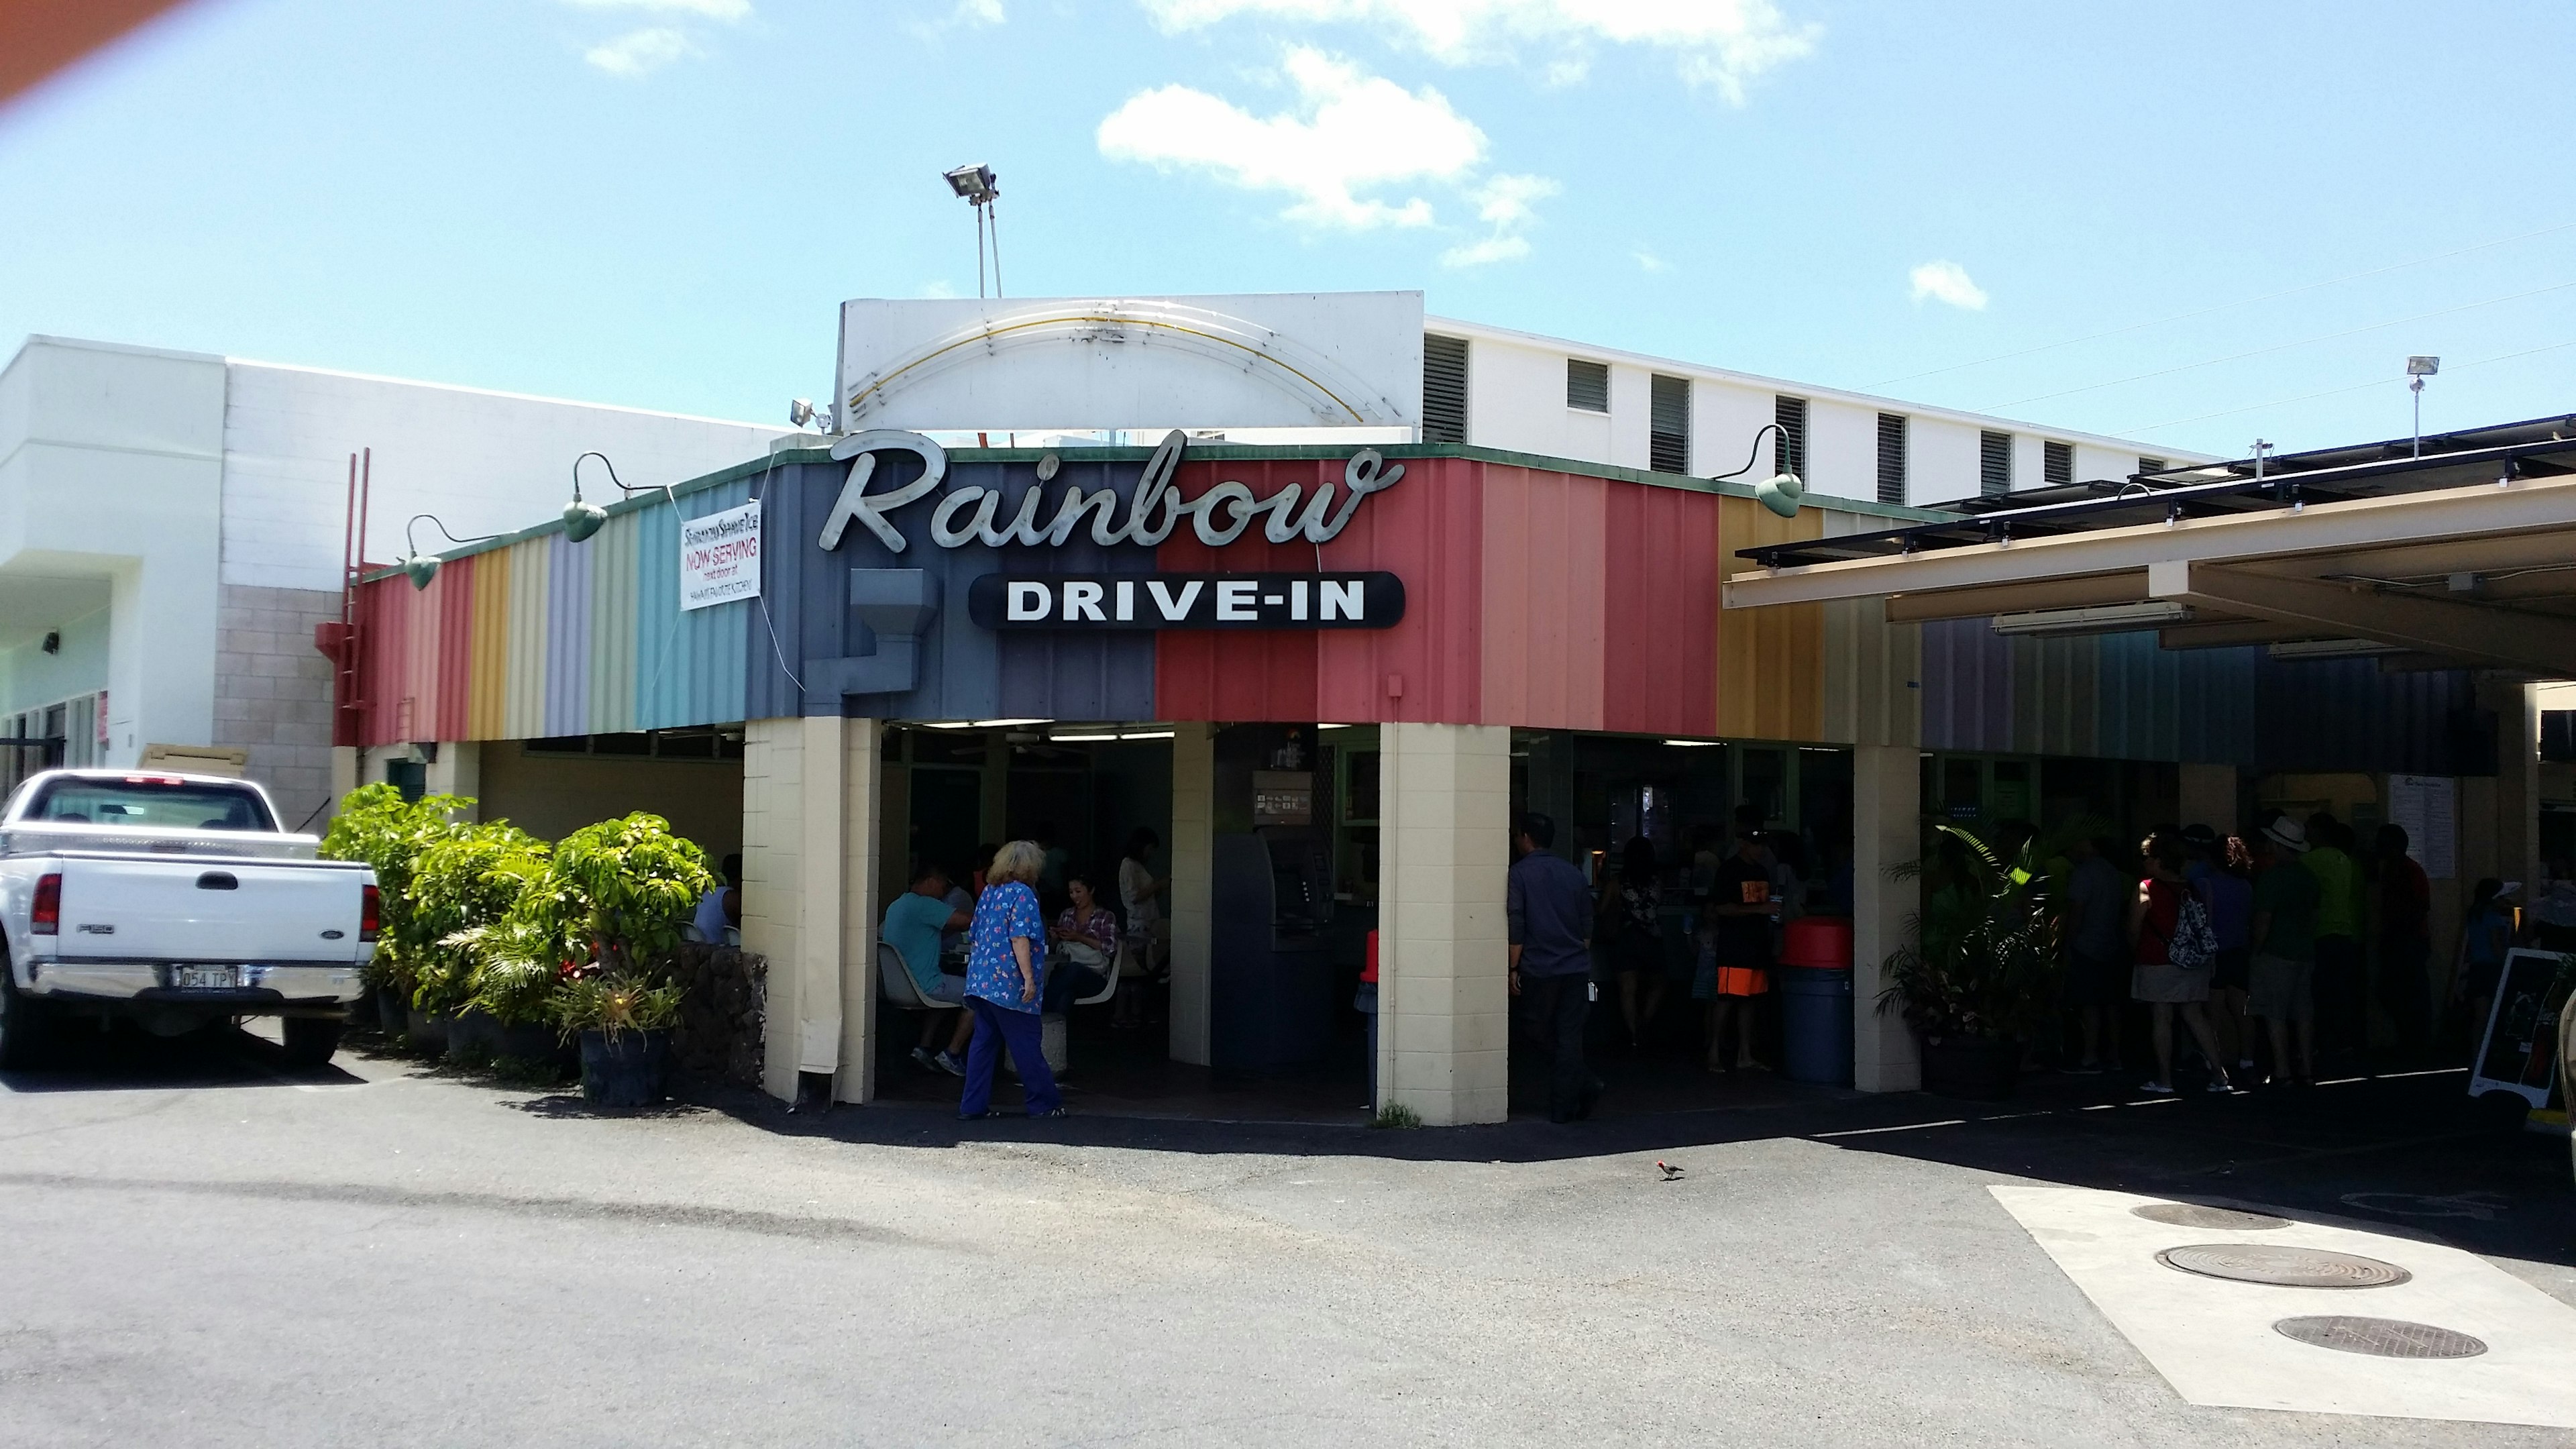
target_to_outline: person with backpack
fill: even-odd
[[[2158,1075],[2139,1089],[2150,1095],[2173,1095],[2174,1017],[2177,1006],[2211,1070],[2207,1091],[2226,1092],[2232,1088],[2205,1006],[2210,994],[2218,948],[2206,902],[2185,879],[2186,853],[2178,835],[2159,829],[2140,846],[2148,873],[2141,881],[2128,918],[2133,964],[2131,998],[2150,1005]]]

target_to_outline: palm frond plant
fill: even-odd
[[[676,983],[659,983],[633,976],[602,973],[567,978],[548,999],[555,1021],[567,1039],[593,1031],[614,1042],[630,1032],[667,1031],[679,1018],[683,988]]]
[[[542,994],[530,1001],[525,992],[500,994],[496,1002],[482,1000],[495,959],[531,955],[516,947],[528,932],[503,930],[529,889],[547,876],[551,848],[544,841],[503,821],[462,826],[423,849],[413,863],[411,885],[413,923],[429,943],[416,970],[418,981],[414,1004],[426,1011],[454,1014],[478,1005],[505,1023],[535,1023],[545,1018]]]
[[[2009,862],[1972,833],[1956,825],[1937,825],[1933,857],[1893,867],[1891,876],[1924,879],[1928,888],[1923,908],[1908,921],[1911,941],[1887,958],[1879,1012],[1899,1011],[1910,1026],[1931,1041],[1960,1036],[1999,1039],[2029,1037],[2049,1020],[2057,996],[2060,914],[2039,841],[2025,844]]]

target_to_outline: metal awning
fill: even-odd
[[[1981,508],[1954,520],[1741,551],[1761,568],[1729,577],[1729,608],[1882,596],[1891,622],[1998,616],[1996,628],[2021,635],[2156,629],[2165,648],[2271,645],[2285,655],[2375,654],[2387,668],[2477,666],[2576,678],[2576,415],[2426,438],[2417,457],[2411,440],[2174,469],[2121,482],[2050,490],[2054,497]]]

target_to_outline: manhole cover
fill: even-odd
[[[2477,1356],[2488,1352],[2488,1345],[2476,1337],[2431,1325],[2398,1320],[2350,1316],[2311,1316],[2282,1319],[2274,1324],[2275,1331],[2298,1342],[2345,1352],[2405,1359],[2453,1359]]]
[[[2196,1204],[2155,1203],[2134,1207],[2131,1211],[2137,1217],[2165,1224],[2204,1229],[2252,1231],[2278,1229],[2289,1226],[2289,1220],[2270,1215]]]
[[[2177,1270],[2223,1279],[2280,1286],[2327,1288],[2364,1288],[2402,1284],[2412,1277],[2406,1269],[2379,1260],[2329,1251],[2262,1244],[2206,1244],[2172,1248],[2156,1253],[2157,1260]]]

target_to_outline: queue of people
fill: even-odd
[[[1111,909],[1100,878],[1070,863],[1066,852],[1045,842],[1053,832],[982,849],[964,884],[946,867],[926,862],[915,866],[909,888],[886,908],[880,938],[895,949],[923,1002],[940,1009],[928,1012],[912,1057],[922,1068],[963,1078],[959,1114],[968,1120],[988,1113],[995,1072],[1006,1050],[1026,1089],[1030,1117],[1063,1116],[1062,1097],[1042,1051],[1042,1017],[1102,992],[1113,972],[1127,971],[1140,984],[1162,969],[1169,942],[1158,897],[1166,882],[1149,868],[1160,836],[1140,826],[1128,841],[1113,882],[1122,910]],[[1143,1024],[1140,989],[1122,992],[1113,1026],[1129,1029]],[[1041,904],[1041,891],[1062,904],[1049,924]]]
[[[2176,1020],[2187,1029],[2206,1091],[2256,1084],[2311,1084],[2321,1069],[2355,1066],[2370,1050],[2374,997],[2404,1061],[2422,1060],[2432,1048],[2440,1012],[2432,991],[2431,889],[2402,826],[2382,825],[2363,854],[2354,829],[2322,810],[2303,820],[2272,810],[2251,831],[2223,834],[2204,824],[2156,827],[2140,844],[2134,885],[2111,862],[2111,842],[2092,838],[2071,843],[2058,897],[2064,966],[2062,1001],[2074,1017],[2077,1074],[2119,1069],[2120,1015],[2130,1001],[2149,1007],[2153,1072],[2141,1089],[2154,1096],[2176,1092]],[[2489,878],[2473,891],[2449,998],[2482,1022],[2481,992],[2491,997],[2512,937],[2508,886]]]

